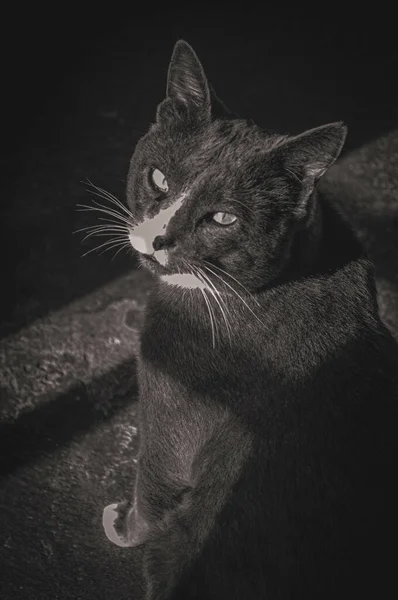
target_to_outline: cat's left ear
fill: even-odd
[[[169,67],[167,82],[167,97],[176,104],[182,106],[190,115],[205,118],[210,118],[210,91],[208,82],[202,66],[196,54],[189,44],[183,40],[179,40],[175,45]]]
[[[301,180],[302,188],[298,210],[301,215],[306,212],[307,206],[307,201],[314,189],[316,183],[320,178],[332,165],[340,154],[344,144],[347,132],[347,129],[342,122],[335,122],[309,130],[299,135],[289,139],[281,146],[282,154],[283,164],[288,174],[297,180]]]

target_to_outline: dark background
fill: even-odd
[[[81,255],[99,242],[92,238],[81,244],[83,235],[72,232],[96,222],[96,213],[76,211],[76,203],[92,203],[83,181],[87,178],[123,199],[125,179],[133,146],[154,118],[156,106],[164,96],[168,63],[174,43],[182,37],[193,46],[219,96],[236,112],[278,132],[294,133],[335,120],[344,120],[349,130],[345,151],[321,185],[349,218],[375,261],[382,316],[396,335],[398,331],[398,65],[393,14],[377,6],[352,16],[322,5],[308,14],[282,6],[246,6],[205,15],[199,6],[122,8],[108,4],[91,11],[69,5],[47,10],[18,6],[2,16],[2,88],[1,185],[2,259],[0,369],[0,596],[6,600],[33,597],[37,599],[100,598],[139,598],[139,553],[113,547],[103,536],[101,523],[102,507],[124,497],[126,488],[132,486],[137,445],[134,358],[145,299],[151,284],[150,276],[138,270],[132,253]]]

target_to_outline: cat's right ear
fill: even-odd
[[[175,45],[169,67],[168,73],[166,99],[159,105],[157,115],[158,121],[173,118],[186,119],[190,121],[199,121],[201,122],[210,120],[211,114],[211,103],[210,90],[208,82],[202,66],[194,51],[188,43],[180,39]]]
[[[326,171],[330,168],[341,153],[347,133],[347,129],[342,122],[335,122],[306,131],[289,139],[279,148],[281,153],[285,169],[296,180],[301,181],[301,188],[300,201],[297,207],[297,215],[305,216],[309,210],[308,202],[317,182]]]

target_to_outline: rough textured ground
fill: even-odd
[[[133,256],[122,252],[112,261],[112,253],[81,255],[95,245],[71,232],[96,221],[94,213],[76,212],[76,203],[92,201],[81,181],[87,178],[122,198],[128,163],[134,144],[153,118],[156,104],[163,98],[167,65],[174,41],[183,36],[197,51],[219,95],[239,113],[275,130],[292,133],[333,120],[345,119],[350,131],[345,154],[321,184],[355,226],[375,263],[382,315],[398,338],[398,120],[397,57],[391,53],[393,44],[379,43],[376,47],[363,28],[356,31],[328,22],[302,25],[296,20],[269,18],[258,27],[250,14],[238,25],[200,26],[195,23],[121,17],[89,19],[66,17],[62,32],[56,20],[50,32],[43,26],[22,30],[26,53],[18,55],[12,78],[14,94],[9,103],[10,144],[2,160],[4,172],[1,208],[3,225],[2,314],[0,352],[0,598],[7,600],[140,598],[139,552],[113,547],[102,533],[101,518],[103,506],[123,498],[134,479],[134,461],[137,451],[135,357],[140,321],[152,278],[137,268]]]

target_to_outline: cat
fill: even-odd
[[[105,507],[102,520],[107,537],[119,546],[142,547],[146,600],[177,599],[352,599],[367,593],[381,599],[395,587],[396,499],[395,493],[398,383],[398,345],[380,318],[372,265],[347,222],[319,191],[317,182],[341,154],[347,128],[339,121],[292,136],[266,131],[230,112],[215,94],[193,49],[183,40],[176,42],[168,71],[166,97],[158,106],[156,120],[135,147],[128,174],[127,201],[134,220],[129,223],[129,239],[143,266],[154,275],[154,286],[147,303],[138,359],[140,449],[134,493],[123,502]]]

